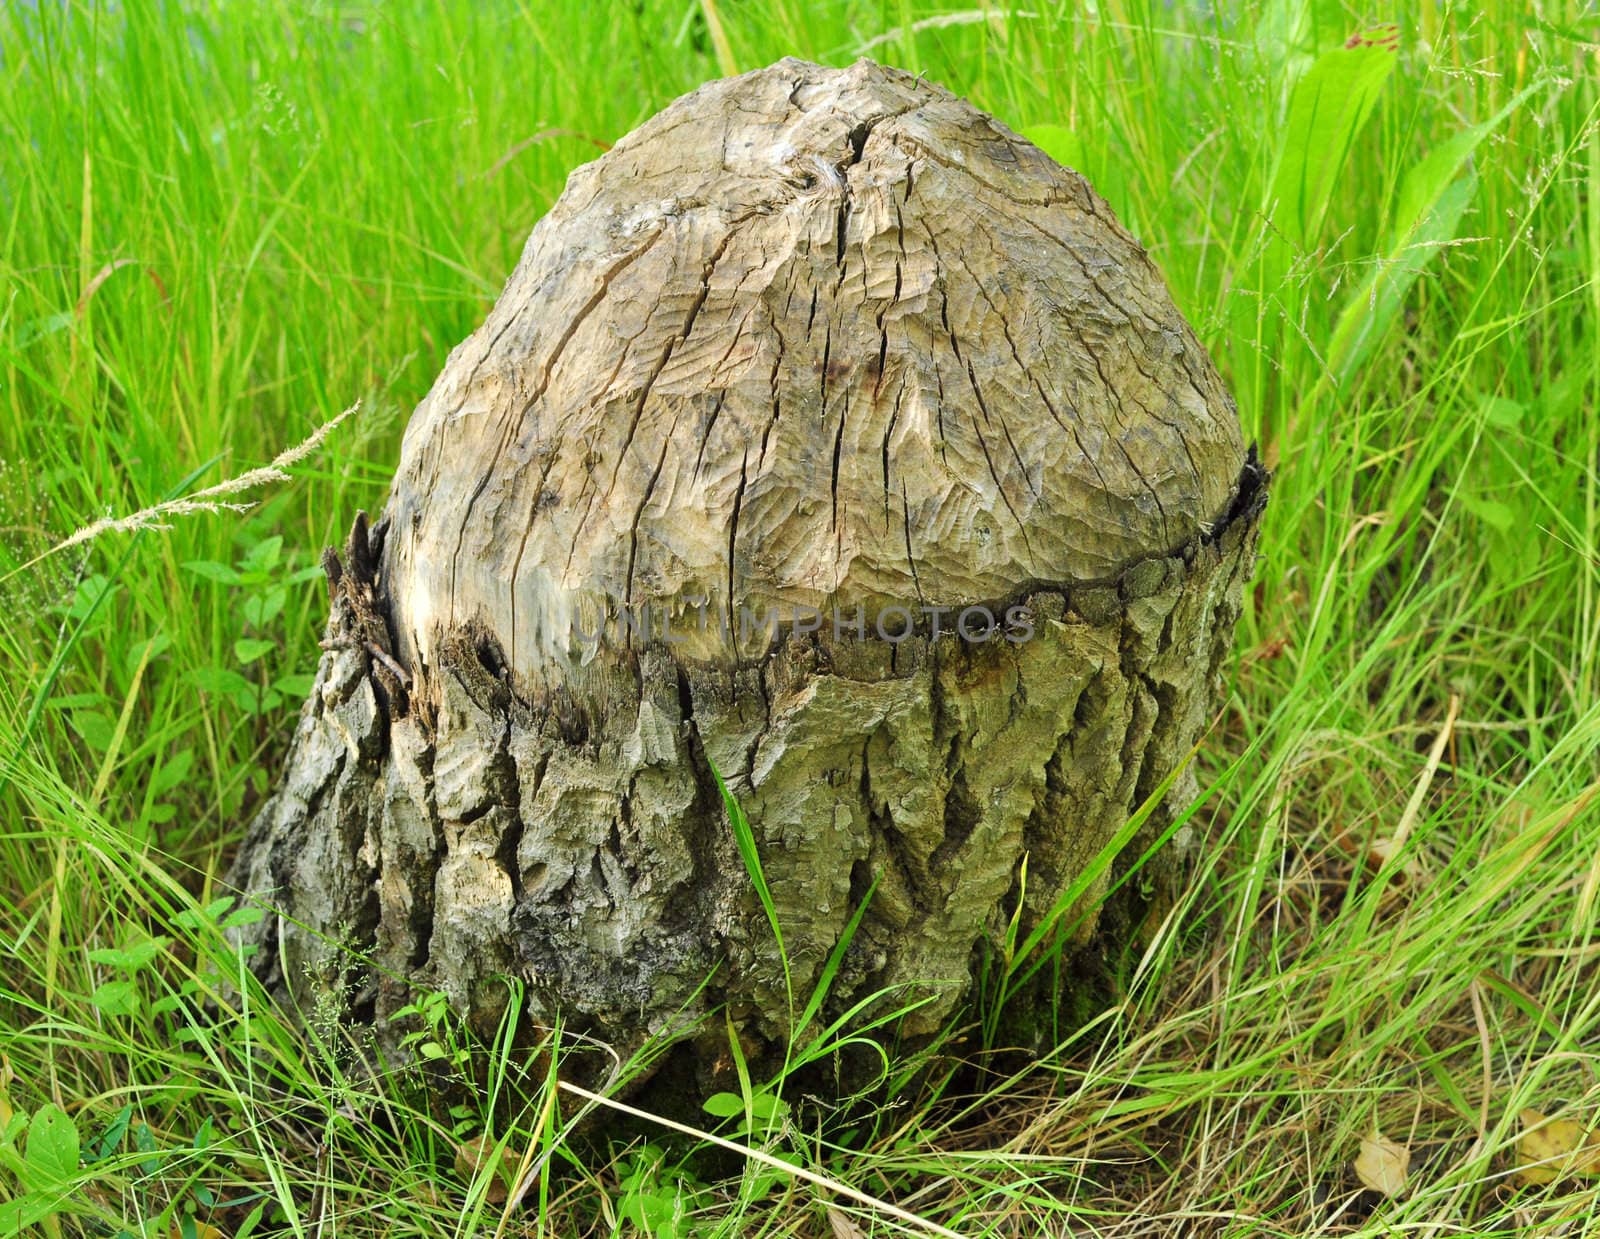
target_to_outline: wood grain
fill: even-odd
[[[788,60],[683,97],[570,178],[481,328],[457,348],[411,421],[380,533],[358,529],[346,549],[325,658],[278,793],[250,827],[234,880],[286,912],[257,931],[262,973],[281,991],[382,1023],[421,984],[444,987],[484,1031],[506,1001],[497,973],[525,979],[534,1018],[563,1016],[629,1054],[725,1001],[757,1051],[789,1034],[782,966],[709,777],[714,763],[749,811],[802,1004],[856,905],[878,883],[826,1009],[879,992],[923,1001],[903,1030],[930,1034],[968,997],[976,960],[997,944],[1028,873],[1022,923],[1033,924],[1187,754],[1206,725],[1251,563],[1265,479],[1245,452],[1233,403],[1146,255],[1082,178],[938,86],[865,61],[840,71]],[[968,641],[948,627],[972,605],[1026,618],[1027,640]],[[1073,934],[1126,933],[1143,896],[1093,910],[1114,869],[1090,886]],[[684,1089],[710,1086],[716,1056],[707,1049],[676,1058]],[[1146,893],[1182,873],[1182,837],[1149,865]],[[816,632],[742,624],[746,616],[821,614]],[[909,611],[906,638],[885,641],[874,626]],[[1172,821],[1170,808],[1153,816],[1131,856]],[[1195,786],[1186,771],[1167,802],[1179,808]],[[671,631],[622,622],[646,610]]]

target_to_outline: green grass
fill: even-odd
[[[0,11],[0,861],[0,1235],[26,1224],[50,1234],[483,1234],[825,1235],[828,1192],[755,1163],[730,1179],[668,1138],[598,1150],[567,1138],[577,1099],[553,1085],[559,1056],[460,1045],[444,1012],[427,1025],[436,1080],[465,1052],[496,1070],[435,1109],[416,1070],[361,1083],[331,1027],[303,1033],[258,1004],[208,904],[242,822],[270,784],[315,660],[325,605],[314,556],[384,493],[406,417],[454,345],[479,322],[567,170],[701,80],[792,54],[844,64],[862,47],[955,89],[1080,164],[1147,246],[1228,379],[1276,477],[1224,720],[1199,754],[1205,863],[1157,933],[1122,965],[1117,1004],[1032,1069],[971,1094],[913,1097],[852,1132],[820,1132],[753,1092],[736,1109],[769,1151],[965,1235],[1600,1234],[1600,1179],[1570,1174],[1542,1187],[1517,1183],[1519,1110],[1596,1122],[1600,1092],[1600,50],[1592,4],[1427,1],[1353,14],[1319,0],[1204,6],[1101,0],[1096,17],[1042,0],[1006,9],[828,1],[431,4],[40,3]],[[187,517],[24,564],[97,516],[126,513],[263,463],[360,397],[364,411],[250,513]],[[1411,1182],[1401,1199],[1360,1196],[1349,1162],[1375,1131],[1412,1149]],[[494,1174],[454,1168],[458,1140],[487,1132],[531,1183],[520,1209],[495,1203]],[[1399,47],[1327,55],[1375,20],[1395,23]],[[906,1223],[840,1198],[865,1235],[908,1233]]]

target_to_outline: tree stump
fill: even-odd
[[[946,90],[864,60],[839,71],[791,60],[690,93],[570,176],[482,327],[457,348],[410,422],[386,513],[327,560],[333,605],[323,658],[278,790],[249,827],[232,881],[278,911],[253,927],[256,969],[275,991],[397,1035],[388,1020],[422,986],[442,988],[478,1030],[492,1032],[518,977],[531,1015],[599,1036],[624,1057],[725,1005],[753,1054],[789,1034],[783,963],[718,793],[713,766],[745,808],[782,932],[792,988],[802,1004],[871,888],[825,1007],[836,1013],[873,994],[916,1006],[899,1031],[922,1037],[958,1015],[1015,916],[1026,934],[1175,770],[1177,784],[1122,855],[1137,858],[1195,791],[1183,761],[1208,724],[1252,555],[1265,478],[1244,448],[1234,405],[1148,257],[1084,180]],[[1181,830],[1117,898],[1135,902],[1182,871],[1186,840]],[[1114,868],[1085,888],[1077,906],[1097,910]],[[712,1070],[704,1045],[682,1070]]]

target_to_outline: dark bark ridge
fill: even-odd
[[[561,1017],[627,1054],[681,1034],[722,1003],[754,1046],[779,1044],[789,1031],[782,962],[728,828],[710,770],[720,770],[751,819],[801,1002],[874,881],[874,892],[829,997],[834,1012],[877,992],[896,1005],[922,1000],[901,1031],[927,1036],[962,1009],[980,956],[998,946],[1019,897],[1024,925],[1036,923],[1151,793],[1181,767],[1174,788],[1123,855],[1138,857],[1196,791],[1184,760],[1209,723],[1253,555],[1266,478],[1242,446],[1232,403],[1147,258],[1082,179],[939,88],[866,62],[838,71],[790,61],[687,95],[570,179],[482,328],[458,348],[411,422],[385,517],[328,560],[332,608],[323,658],[278,790],[249,827],[232,880],[278,912],[252,927],[258,971],[278,993],[375,1023],[392,1048],[390,1018],[422,985],[444,989],[482,1032],[493,1032],[514,975],[536,1021]],[[1028,639],[978,642],[928,626],[885,641],[870,626],[894,606],[1021,614]],[[860,611],[869,629],[737,633],[743,612]],[[1147,864],[1145,888],[1177,880],[1195,838],[1183,829]],[[607,621],[642,605],[675,622],[678,637]],[[1093,910],[1114,875],[1106,871],[1079,900]],[[1075,918],[1080,943],[1104,921]]]

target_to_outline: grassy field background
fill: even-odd
[[[750,1163],[742,1176],[666,1138],[597,1149],[563,1139],[571,1098],[506,1105],[510,1062],[452,1112],[432,1111],[412,1071],[374,1085],[345,1077],[324,1028],[305,1040],[256,1003],[220,930],[216,883],[249,812],[270,785],[316,662],[325,601],[315,559],[360,509],[380,507],[406,418],[455,344],[479,322],[568,171],[688,88],[792,53],[838,65],[864,54],[928,74],[1081,168],[1147,246],[1233,388],[1276,478],[1225,716],[1201,752],[1206,858],[1185,900],[1121,972],[1120,1002],[1033,1069],[969,1095],[913,1096],[847,1132],[773,1121],[749,1141],[960,1235],[1600,1234],[1600,785],[1600,23],[1592,3],[1429,0],[1359,11],[1317,0],[972,7],[807,0],[332,4],[49,3],[0,11],[0,1234],[583,1234],[852,1236],[918,1233],[918,1225]],[[82,524],[145,507],[261,465],[359,398],[363,409],[249,512],[193,515],[48,553]],[[519,1209],[460,1146],[481,1135],[532,1174]],[[1368,1180],[1410,1157],[1404,1188],[1374,1193],[1351,1167],[1366,1142]]]

